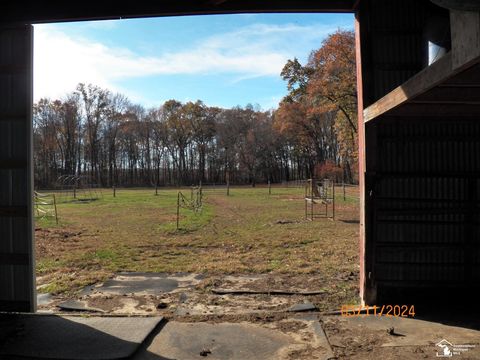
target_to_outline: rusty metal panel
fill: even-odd
[[[0,311],[35,311],[34,260],[32,206],[32,116],[31,112],[32,102],[32,77],[33,31],[32,26],[0,27]]]
[[[480,148],[480,125],[477,119],[466,119],[384,118],[376,124],[375,166],[369,169],[375,176],[374,195],[374,230],[372,235],[374,244],[373,267],[375,281],[378,286],[413,287],[440,286],[467,287],[480,280]]]

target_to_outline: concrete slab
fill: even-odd
[[[282,354],[293,342],[291,337],[280,332],[263,328],[257,325],[241,323],[221,323],[217,324],[169,322],[153,340],[145,353],[137,359],[149,359],[152,354],[171,359],[207,359],[251,360],[283,359]]]
[[[159,295],[172,292],[181,291],[199,284],[203,277],[198,274],[181,273],[177,274],[151,273],[119,273],[112,279],[108,280],[100,286],[87,286],[79,295],[88,295],[97,292],[105,294],[124,295],[130,294],[145,295]]]
[[[46,305],[47,305],[53,302],[54,299],[53,298],[51,294],[47,293],[40,293],[38,294],[37,295],[37,305],[41,306]]]
[[[162,317],[141,318],[125,317],[84,317],[40,315],[2,315],[0,319],[0,358],[9,359],[19,357],[30,359],[100,360],[119,359],[131,356],[145,339],[161,321]]]
[[[87,302],[86,301],[76,300],[68,300],[57,305],[60,309],[68,311],[75,311],[94,312],[105,313],[105,311],[101,309],[93,307],[88,306]]]
[[[317,311],[317,309],[315,305],[310,302],[307,302],[303,303],[299,303],[295,304],[288,309],[287,311],[290,312],[302,312],[313,311]]]

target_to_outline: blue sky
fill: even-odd
[[[353,16],[349,14],[244,14],[233,15],[191,16],[35,25],[34,86],[35,101],[42,97],[60,98],[74,89],[78,82],[92,83],[126,95],[134,102],[149,107],[158,106],[168,99],[176,99],[182,102],[199,99],[212,106],[231,107],[238,105],[259,104],[264,110],[277,107],[279,101],[286,93],[286,84],[280,77],[280,71],[287,60],[296,57],[304,64],[311,50],[319,48],[323,39],[338,28],[353,29]]]

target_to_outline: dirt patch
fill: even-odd
[[[215,324],[213,323],[234,322],[247,322],[259,324],[269,324],[283,320],[287,319],[293,315],[286,313],[272,313],[264,312],[266,313],[250,314],[240,314],[196,315],[189,315],[171,318],[176,321],[185,322],[205,322]]]
[[[279,274],[272,275],[268,273],[268,275],[246,278],[242,281],[233,276],[225,278],[217,287],[237,289],[241,288],[256,291],[281,290],[289,291],[293,292],[298,291],[312,291],[321,290],[326,283],[318,276]]]
[[[322,327],[325,331],[336,354],[340,357],[347,358],[361,351],[367,352],[372,351],[374,347],[378,347],[388,339],[388,335],[386,331],[374,331],[366,329],[357,329],[345,327],[341,322],[336,319],[332,319],[323,323]]]
[[[304,322],[296,320],[290,320],[288,321],[282,321],[275,324],[275,329],[277,329],[285,333],[292,333],[297,332],[300,330],[307,328],[307,324]]]
[[[293,360],[300,359],[323,359],[325,355],[325,349],[322,347],[315,347],[308,345],[304,348],[299,350],[294,350],[289,353],[289,359]]]
[[[382,344],[388,343],[393,335],[389,335],[387,329],[383,330],[372,330],[365,327],[348,327],[337,318],[330,317],[321,324],[328,338],[335,355],[337,359],[349,359],[362,360],[377,359],[392,360],[397,359],[414,360],[427,358],[432,359],[436,358],[433,347],[423,346],[382,347]]]
[[[61,252],[67,250],[87,248],[89,246],[84,242],[84,237],[88,236],[84,230],[74,230],[70,229],[68,230],[60,228],[52,228],[48,229],[42,228],[35,228],[35,236],[36,254],[37,258],[44,258],[52,256],[55,256]]]
[[[89,307],[98,308],[103,310],[107,312],[112,312],[116,309],[123,308],[123,303],[121,297],[115,296],[116,297],[108,296],[88,296],[83,298],[87,303]]]

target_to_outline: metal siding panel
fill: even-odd
[[[456,286],[467,286],[480,278],[480,240],[480,178],[479,153],[480,143],[480,127],[476,120],[438,119],[434,120],[416,119],[383,119],[378,125],[377,154],[376,183],[375,194],[375,279],[378,284],[394,284],[398,287],[431,284],[452,284]]]
[[[427,47],[423,37],[423,29],[426,21],[428,4],[424,1],[412,0],[371,0],[369,9],[368,36],[370,44],[371,76],[370,100],[367,105],[379,99],[392,90],[403,83],[421,70],[425,65],[427,53]]]
[[[33,186],[32,171],[32,119],[31,115],[32,97],[32,85],[33,29],[30,25],[13,28],[0,28],[0,262],[0,311],[35,311],[35,298],[32,197]]]

